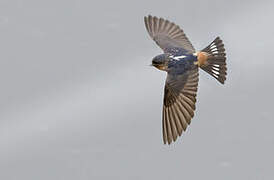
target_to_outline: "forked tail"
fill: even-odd
[[[221,83],[224,84],[224,82],[226,79],[227,72],[226,61],[226,57],[224,45],[222,41],[218,36],[214,41],[200,52],[201,56],[203,54],[207,56],[206,61],[201,64],[200,67],[202,69],[208,73],[216,79]],[[199,60],[199,55],[198,56],[198,62]]]

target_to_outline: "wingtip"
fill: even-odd
[[[144,17],[148,20],[150,20],[161,19],[156,16],[154,16],[150,14],[149,14],[146,16]]]
[[[144,18],[148,18],[153,16],[149,14],[145,16],[144,17]]]

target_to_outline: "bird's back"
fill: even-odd
[[[191,54],[187,54],[185,55],[177,56],[173,57],[169,63],[168,68],[170,69],[169,73],[174,74],[182,74],[188,71],[193,69],[193,68],[197,67],[194,63],[196,60],[197,62],[197,57],[196,57]]]

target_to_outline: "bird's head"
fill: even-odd
[[[168,55],[166,54],[162,54],[158,55],[152,59],[152,66],[153,66],[160,70],[167,71],[168,65],[168,63],[170,59]]]

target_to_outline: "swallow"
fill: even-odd
[[[198,87],[199,73],[199,69],[202,69],[222,84],[225,82],[227,73],[226,60],[226,55],[224,45],[221,39],[218,37],[206,47],[200,51],[196,51],[182,29],[174,23],[164,19],[149,15],[144,17],[144,21],[146,29],[149,35],[163,51],[163,54],[155,56],[152,60],[152,66],[162,71],[167,72],[166,83],[165,81],[162,115],[162,122],[163,140],[164,144],[175,142],[178,137],[182,135],[182,132],[186,130],[194,115],[197,91]]]

